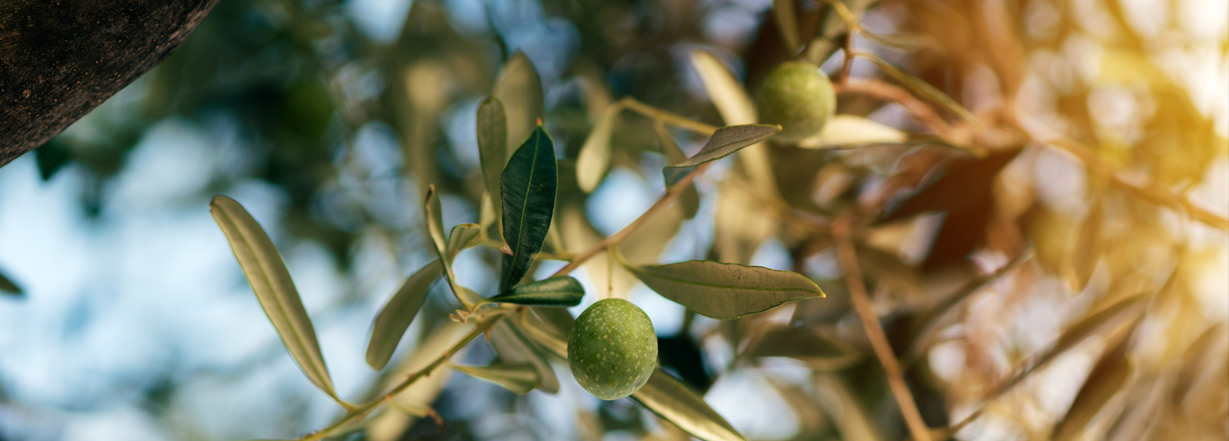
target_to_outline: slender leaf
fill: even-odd
[[[240,204],[226,196],[218,195],[213,198],[210,205],[211,213],[227,238],[239,264],[263,309],[280,336],[287,349],[311,382],[339,402],[335,392],[314,329],[281,256],[263,229]]]
[[[799,49],[800,41],[800,37],[795,8],[795,0],[773,0],[773,12],[786,47],[788,53],[792,54]]]
[[[525,143],[519,147],[504,169],[501,180],[501,188],[503,208],[503,233],[511,254],[504,254],[499,288],[500,292],[506,291],[516,284],[526,273],[535,256],[541,249],[553,217],[557,185],[557,169],[553,141],[540,125]]]
[[[4,274],[0,272],[0,293],[8,294],[17,297],[23,297],[24,293],[20,286],[18,285]]]
[[[490,329],[490,341],[500,358],[509,363],[532,363],[543,381],[536,388],[550,394],[558,393],[560,385],[558,379],[549,363],[546,359],[540,348],[526,337],[515,323],[505,320],[498,323]]]
[[[609,167],[612,153],[611,148],[611,137],[615,122],[623,106],[617,104],[609,106],[590,132],[581,148],[576,164],[577,183],[581,190],[588,193],[595,189],[606,173]]]
[[[865,58],[871,61],[887,74],[932,102],[937,104],[972,124],[976,127],[981,128],[981,124],[972,113],[949,96],[923,80],[903,70],[873,53],[865,52],[857,52],[857,56]]]
[[[692,66],[697,72],[710,98],[727,125],[755,124],[758,120],[752,99],[737,79],[715,55],[704,51],[694,51],[692,55]],[[744,167],[752,183],[761,194],[776,194],[776,189],[767,150],[756,143],[737,159]]]
[[[782,325],[769,328],[747,351],[745,355],[758,358],[777,357],[792,358],[803,362],[816,369],[827,370],[838,370],[849,366],[862,359],[863,354],[852,347],[833,339],[828,338],[812,330]]]
[[[657,367],[644,386],[631,396],[634,400],[661,417],[673,423],[688,434],[705,441],[743,441],[744,439],[722,416],[715,411],[698,395],[682,383]]]
[[[685,306],[704,316],[720,319],[732,319],[769,310],[786,302],[824,296],[822,290],[811,280],[796,273],[754,266],[747,266],[709,261],[695,260],[671,264],[637,266],[624,263],[642,282],[662,296]]]
[[[495,219],[499,219],[499,211],[501,207],[498,200],[500,184],[500,176],[508,157],[508,125],[503,105],[497,98],[489,97],[481,102],[477,110],[476,123],[476,131],[479,157],[487,192],[491,199],[495,210]]]
[[[372,325],[372,332],[365,359],[371,368],[378,370],[386,366],[399,342],[424,302],[431,288],[439,277],[442,269],[439,260],[434,260],[408,277],[378,313]]]
[[[525,141],[533,131],[543,114],[544,105],[543,94],[540,76],[530,60],[521,52],[517,52],[506,61],[496,81],[492,95],[502,103],[506,114],[507,128],[506,146],[515,146]]]
[[[667,131],[664,123],[657,121],[654,126],[660,148],[668,164],[684,162],[686,157],[673,138]],[[693,218],[698,211],[700,201],[698,192],[694,186],[688,186],[678,197],[679,204],[683,209],[685,219]],[[669,169],[664,172],[666,185],[671,186],[685,175],[684,169]]]
[[[894,128],[863,117],[852,115],[835,115],[827,123],[819,135],[799,142],[799,146],[805,148],[830,148],[834,146],[892,144],[905,143],[909,139],[907,134]]]
[[[446,241],[443,233],[442,210],[434,185],[430,185],[425,198],[424,209],[429,236],[434,250],[443,270],[446,282],[457,299],[464,305],[469,306],[466,301],[461,287],[457,285],[455,276],[451,267],[451,261],[447,255]]]
[[[447,247],[447,255],[450,262],[462,251],[478,244],[481,234],[482,229],[481,225],[472,223],[463,223],[454,226],[449,233]]]
[[[575,306],[580,303],[585,293],[582,285],[574,278],[567,276],[562,276],[538,281],[521,285],[488,299],[488,301],[526,305],[549,306]]]
[[[451,365],[453,369],[477,378],[492,382],[518,394],[525,394],[531,391],[541,383],[541,376],[533,364],[527,363],[498,363],[486,366],[475,366]]]
[[[781,127],[777,125],[759,124],[749,124],[723,127],[717,130],[697,154],[680,163],[668,166],[674,168],[693,167],[728,156],[743,148],[753,145],[768,138],[781,131]]]

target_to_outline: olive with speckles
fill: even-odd
[[[773,138],[780,142],[795,142],[819,134],[835,112],[836,102],[833,86],[827,76],[815,66],[804,62],[787,62],[774,69],[764,81],[755,98],[757,112],[761,123],[780,124],[783,130]]]
[[[586,391],[603,400],[613,400],[629,396],[645,384],[653,372],[658,352],[656,335],[649,317],[639,308],[630,302],[620,299],[604,299],[593,304],[579,316],[569,336],[568,353],[569,365],[577,381]]]

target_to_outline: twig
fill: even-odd
[[[1112,165],[1104,161],[1095,151],[1075,140],[1052,131],[1037,124],[1031,124],[1032,130],[1024,126],[1025,121],[1013,118],[1009,122],[1027,136],[1041,144],[1067,152],[1073,155],[1083,163],[1090,173],[1109,180],[1112,184],[1129,192],[1143,200],[1187,214],[1194,220],[1223,231],[1229,229],[1229,219],[1217,214],[1197,205],[1188,199],[1152,182],[1144,182],[1140,179],[1133,179],[1120,172]]]
[[[884,368],[889,386],[906,422],[913,439],[920,441],[931,441],[929,430],[922,418],[915,401],[903,378],[902,371],[876,315],[873,310],[861,274],[851,236],[851,218],[843,218],[833,224],[833,235],[836,241],[839,261],[848,286],[852,303],[877,357]]]
[[[488,330],[506,314],[496,313],[482,321],[430,364],[413,373],[387,393],[379,396],[349,411],[344,417],[327,427],[302,438],[301,441],[316,441],[332,435],[334,431],[338,430],[349,424],[362,420],[366,415],[378,408],[393,397],[407,389],[419,379],[428,375],[434,370],[448,361],[455,354],[459,352],[473,340]]]
[[[682,191],[691,185],[697,175],[707,168],[712,162],[698,166],[694,169],[667,190],[657,201],[635,220],[621,230],[592,246],[588,249],[579,253],[563,267],[548,277],[557,277],[565,275],[581,266],[585,261],[609,247],[619,243],[641,226],[654,214],[669,206],[678,196]]]

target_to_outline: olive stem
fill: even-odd
[[[857,260],[857,256],[851,238],[852,218],[842,218],[833,224],[833,235],[836,242],[839,260],[850,294],[851,301],[877,357],[884,368],[889,386],[907,424],[913,440],[924,441],[931,441],[929,429],[922,418],[915,401],[903,378],[901,366],[895,356],[870,302]]]

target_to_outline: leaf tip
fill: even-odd
[[[541,117],[537,117],[536,120],[536,124],[539,128],[543,126],[543,121]]]

